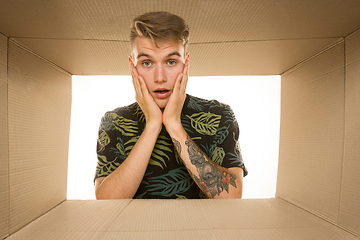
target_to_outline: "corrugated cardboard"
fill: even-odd
[[[17,41],[31,49],[38,54],[52,61],[57,63],[57,65],[75,75],[83,75],[91,73],[97,75],[105,75],[109,74],[118,75],[129,71],[129,66],[125,64],[122,64],[123,60],[119,56],[130,56],[130,44],[127,42],[111,41],[85,40],[59,40],[55,39],[51,40],[35,39],[20,39]],[[67,58],[70,51],[72,58]],[[95,61],[97,63],[92,66]],[[90,66],[92,70],[88,69]]]
[[[277,195],[295,204],[325,217],[336,222],[338,217],[342,168],[344,122],[344,43],[342,42],[286,73],[282,75],[281,98],[281,121]]]
[[[67,201],[33,222],[20,231],[11,236],[8,240],[25,239],[140,239],[248,239],[312,239],[337,240],[346,239],[348,240],[358,238],[283,200],[277,198],[275,199],[220,200],[143,200]]]
[[[360,31],[358,31],[346,39],[346,80],[345,87],[346,91],[345,104],[345,123],[344,156],[342,180],[341,196],[339,218],[340,224],[360,235],[360,154]]]
[[[10,213],[9,202],[9,186],[8,177],[9,179],[8,171],[9,167],[8,148],[7,115],[7,38],[0,33],[0,170],[1,168],[0,178],[0,239],[4,237],[9,234],[8,226]]]
[[[282,75],[282,107],[279,164],[277,195],[322,217],[334,223],[360,235],[360,181],[359,174],[360,166],[359,161],[360,123],[359,119],[360,95],[360,86],[359,82],[360,70],[360,30],[346,38],[343,43],[338,44],[330,48]]]
[[[49,39],[91,39],[128,41],[129,28],[133,17],[145,12],[163,10],[178,14],[188,21],[192,31],[191,38],[193,43],[210,42],[257,41],[285,39],[328,38],[345,36],[359,27],[359,15],[360,3],[356,1],[349,1],[327,0],[326,3],[318,0],[312,1],[297,1],[279,0],[275,2],[265,0],[239,1],[228,1],[214,0],[210,1],[196,0],[186,0],[178,1],[168,0],[136,1],[120,0],[116,1],[110,0],[75,1],[65,0],[60,2],[56,0],[49,0],[45,3],[40,0],[19,0],[15,1],[2,1],[0,7],[0,30],[9,37]]]
[[[191,64],[191,75],[196,76],[237,75],[263,75],[267,74],[274,75],[281,73],[286,70],[315,53],[320,49],[324,49],[339,39],[337,38],[322,38],[320,39],[297,39],[270,41],[258,41],[254,42],[248,41],[243,42],[193,43],[189,44],[189,51],[191,55],[191,59],[194,59]],[[18,41],[42,56],[58,64],[59,66],[75,75],[83,75],[91,73],[96,75],[117,74],[128,74],[129,68],[120,56],[128,56],[130,53],[130,47],[129,42],[88,40],[65,40],[33,39],[19,39]],[[202,61],[196,61],[204,58],[213,60],[204,65]],[[236,61],[224,61],[223,57],[230,59],[237,59],[240,54],[241,58]],[[67,57],[69,52],[71,52],[71,59]],[[279,59],[274,62],[274,56]],[[209,52],[209,48],[215,49]],[[93,65],[94,61],[98,64]]]
[[[191,76],[223,75],[281,74],[299,62],[317,53],[326,47],[328,43],[345,36],[359,27],[360,17],[360,1],[327,0],[326,2],[317,0],[294,1],[284,0],[222,1],[184,0],[180,1],[166,0],[136,1],[120,0],[64,1],[49,0],[45,3],[41,0],[0,1],[0,31],[22,43],[33,51],[52,61],[73,74],[97,75],[110,74],[129,75],[128,62],[123,60],[130,54],[128,40],[131,19],[142,13],[150,11],[166,10],[184,17],[189,22],[191,34],[190,43],[192,57]]]
[[[1,114],[0,137],[0,239],[12,233],[11,239],[117,239],[121,238],[150,239],[222,239],[227,238],[262,239],[355,239],[360,234],[359,128],[359,82],[360,30],[346,37],[360,26],[360,1],[269,1],[265,0],[247,1],[207,1],[197,0],[171,1],[164,0],[146,1],[62,1],[22,0],[17,1],[0,1],[0,110]],[[277,198],[265,200],[173,201],[157,200],[84,201],[66,201],[66,180],[71,94],[71,73],[94,74],[128,74],[127,57],[129,53],[128,42],[129,20],[143,12],[152,10],[166,10],[183,16],[191,26],[192,75],[282,74],[282,103],[280,155]]]
[[[10,232],[15,232],[34,219],[48,211],[66,199],[67,171],[67,161],[70,119],[71,89],[71,75],[61,70],[52,64],[10,41],[9,46],[8,69],[8,117],[9,139],[9,173],[10,195]]]

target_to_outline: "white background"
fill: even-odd
[[[187,93],[199,97],[209,99],[216,99],[231,106],[239,123],[240,131],[240,145],[244,161],[249,173],[244,179],[243,198],[266,198],[275,197],[278,160],[280,117],[280,76],[228,76],[226,77],[189,77]],[[135,102],[134,92],[130,76],[73,76],[72,83],[72,109],[70,133],[68,172],[68,199],[95,199],[93,179],[97,160],[96,151],[97,132],[101,118],[106,111],[127,105]]]

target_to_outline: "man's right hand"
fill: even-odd
[[[136,95],[135,97],[137,102],[140,106],[145,116],[147,125],[149,124],[153,124],[156,126],[160,126],[160,130],[161,129],[162,121],[162,113],[160,109],[150,94],[148,90],[145,82],[142,76],[140,76],[130,57],[129,58],[129,62],[132,78],[132,80],[134,87]]]

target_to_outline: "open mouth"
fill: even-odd
[[[170,94],[170,90],[166,89],[164,89],[158,88],[160,89],[156,89],[154,92],[154,94],[155,94],[157,98],[163,99],[168,97]]]
[[[168,90],[164,90],[166,89],[162,90],[155,90],[156,93],[165,93],[170,91]]]

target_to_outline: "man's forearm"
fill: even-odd
[[[147,125],[128,156],[121,165],[108,176],[97,181],[95,191],[97,199],[116,199],[133,198],[141,182],[146,170],[152,152],[161,128],[153,126]]]
[[[213,162],[191,139],[182,128],[182,130],[172,131],[171,136],[174,144],[185,165],[193,179],[204,193],[210,198],[241,198],[242,192],[242,179],[237,179],[238,177],[228,169]]]

